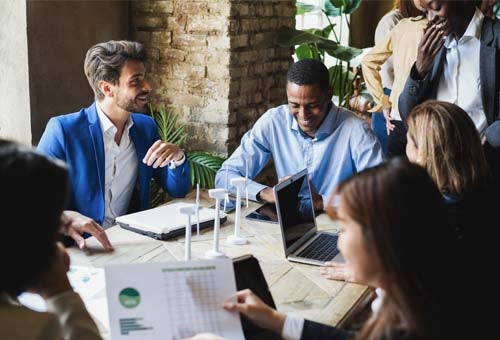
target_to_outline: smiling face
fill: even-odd
[[[314,84],[310,85],[299,85],[288,81],[287,86],[287,95],[289,108],[294,118],[297,122],[301,130],[310,137],[314,138],[319,127],[328,110],[328,105],[330,101],[329,95],[320,89],[318,85]]]
[[[119,108],[128,112],[146,112],[147,108],[148,97],[152,89],[149,83],[145,79],[145,68],[143,63],[139,61],[130,60],[125,63],[121,69],[117,85],[113,85],[115,103]]]
[[[444,31],[444,36],[454,33],[456,35],[461,36],[465,30],[473,15],[475,10],[475,5],[473,1],[460,0],[420,0],[420,5],[426,13],[429,20],[438,23],[443,22],[442,28]]]
[[[363,234],[362,226],[350,216],[347,209],[341,197],[338,209],[338,219],[340,227],[339,237],[337,243],[338,248],[342,254],[348,266],[352,267],[356,281],[365,284],[376,287],[381,287],[382,267],[379,262],[377,254],[371,242],[367,240]]]

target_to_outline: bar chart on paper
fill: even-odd
[[[167,304],[167,315],[171,316],[173,325],[175,325],[174,338],[184,338],[189,336],[193,333],[209,332],[216,334],[221,334],[219,327],[221,321],[220,303],[217,299],[216,282],[216,266],[201,266],[197,267],[164,269],[163,271],[166,293],[173,298]],[[186,285],[179,285],[178,282],[184,282]]]
[[[111,266],[106,268],[106,277],[111,331],[112,339],[182,339],[200,333],[213,333],[228,339],[244,339],[240,321],[238,315],[221,309],[222,303],[235,294],[236,288],[232,263],[230,259],[198,261],[138,264]]]

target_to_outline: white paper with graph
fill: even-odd
[[[150,263],[109,266],[105,268],[107,295],[111,335],[111,339],[142,339],[146,340],[161,339],[181,339],[205,332],[213,333],[228,339],[244,339],[241,323],[238,315],[224,310],[221,304],[235,296],[236,288],[232,261],[227,259],[182,262]]]

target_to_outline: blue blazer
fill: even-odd
[[[71,186],[72,190],[68,204],[68,209],[77,211],[101,224],[104,220],[105,208],[105,160],[103,138],[95,102],[91,106],[76,112],[51,118],[48,123],[38,145],[37,149],[42,153],[66,162],[69,168]],[[130,137],[135,147],[138,164],[138,171],[137,188],[139,196],[139,206],[142,211],[150,207],[150,180],[154,177],[171,197],[184,197],[191,188],[189,167],[187,160],[180,166],[174,169],[168,167],[155,169],[141,162],[149,148],[159,137],[156,124],[151,117],[143,114],[133,113],[131,117],[134,123],[130,129]]]

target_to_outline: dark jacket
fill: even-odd
[[[499,94],[500,88],[500,21],[496,19],[495,20],[485,17],[483,23],[481,31],[480,54],[480,71],[481,95],[484,109],[488,124],[486,135],[487,139],[492,146],[496,147],[500,146],[500,111],[499,107],[500,103],[500,98]],[[418,79],[415,66],[413,66],[404,88],[399,98],[399,109],[403,122],[414,107],[428,99],[435,99],[446,56],[445,50],[443,48],[436,56],[432,70],[422,79]]]

